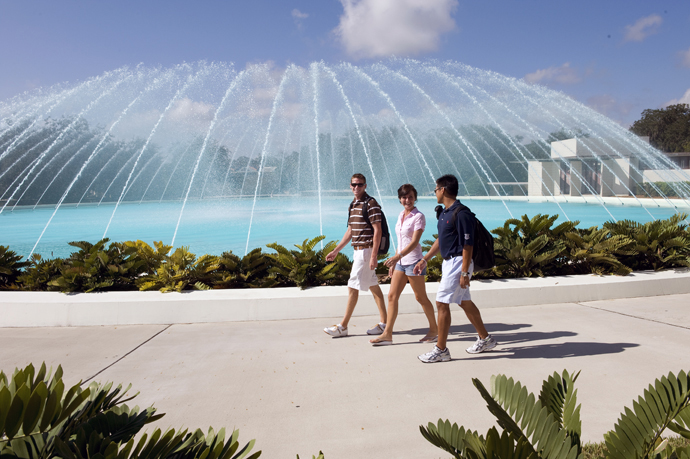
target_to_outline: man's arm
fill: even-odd
[[[378,264],[378,250],[380,246],[381,238],[382,234],[381,225],[380,221],[375,223],[372,223],[372,227],[374,232],[373,239],[373,243],[370,261],[370,266],[369,264],[371,270],[375,270]]]
[[[437,238],[428,252],[424,256],[415,266],[413,272],[417,275],[421,274],[421,273],[427,264],[429,259],[430,260],[438,253],[440,249],[439,242],[438,238]]]
[[[326,256],[326,260],[330,262],[334,260],[339,252],[348,244],[352,237],[352,229],[348,224],[348,228],[345,233],[339,244]]]
[[[462,255],[462,264],[461,271],[468,274],[470,266],[472,260],[473,246],[469,245],[464,245]],[[461,288],[466,288],[470,285],[470,280],[469,276],[461,275],[459,283]]]

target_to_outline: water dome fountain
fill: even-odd
[[[320,234],[337,240],[345,228],[348,178],[356,171],[368,177],[369,193],[381,200],[390,219],[397,215],[396,189],[403,183],[413,183],[421,193],[420,208],[431,215],[434,178],[453,172],[461,182],[461,193],[490,229],[520,214],[558,213],[562,219],[582,220],[587,226],[623,218],[646,221],[686,210],[690,205],[689,177],[656,149],[615,123],[559,92],[453,62],[390,61],[363,66],[317,62],[305,67],[291,65],[280,72],[264,64],[240,69],[225,63],[182,64],[172,68],[122,68],[76,84],[39,89],[0,103],[0,242],[23,254],[67,255],[71,240],[126,239],[160,240],[177,246],[188,245],[198,253],[242,252],[275,241],[289,245]],[[668,184],[672,197],[644,179],[646,170],[652,170]]]

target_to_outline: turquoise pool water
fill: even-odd
[[[320,213],[318,198],[281,197],[257,200],[249,241],[249,248],[264,247],[268,243],[277,242],[287,247],[324,233],[326,240],[340,240],[346,228],[347,212],[350,197],[329,197],[322,200]],[[245,252],[253,199],[189,201],[184,211],[174,246],[188,246],[196,254],[218,254],[230,250],[241,255]],[[107,204],[99,206],[61,207],[36,248],[36,252],[48,257],[66,256],[74,250],[67,242],[82,240],[94,242],[102,237],[115,205]],[[106,235],[113,241],[135,240],[171,242],[182,206],[181,202],[145,203],[120,204]],[[24,256],[29,254],[54,210],[53,206],[34,209],[17,209],[0,213],[0,245],[9,245],[11,249]],[[489,230],[502,225],[510,216],[508,208],[514,216],[542,214],[559,214],[559,221],[565,221],[562,209],[554,203],[507,201],[508,210],[501,200],[463,200],[463,204],[469,205]],[[560,204],[571,220],[580,220],[580,227],[600,225],[612,218],[600,204]],[[608,211],[617,219],[627,219],[644,222],[657,218],[667,218],[675,213],[672,208],[608,205]],[[435,232],[435,199],[426,196],[418,201],[418,208],[427,216],[427,228],[423,239],[430,238]],[[396,198],[383,199],[383,205],[392,230],[402,208]],[[343,252],[351,256],[351,248]]]

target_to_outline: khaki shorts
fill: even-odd
[[[374,270],[369,269],[369,265],[372,249],[368,247],[367,249],[357,250],[354,251],[351,275],[348,281],[348,287],[362,291],[368,291],[371,286],[378,285],[378,279]]]
[[[441,303],[452,304],[450,303],[459,304],[463,301],[471,301],[471,296],[469,287],[465,289],[461,288],[459,284],[462,268],[463,257],[459,256],[448,260],[444,260],[442,266],[442,278],[437,292],[436,301]],[[471,261],[469,269],[471,279],[474,265]]]

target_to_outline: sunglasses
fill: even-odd
[[[363,187],[366,185],[363,183],[351,183],[351,187],[355,188],[359,187]]]

